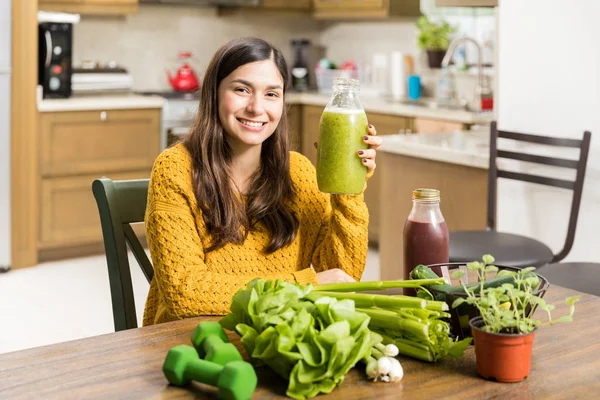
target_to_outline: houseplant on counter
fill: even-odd
[[[511,271],[500,271],[498,276],[504,273],[514,275],[514,283],[507,283],[498,287],[484,288],[486,273],[499,270],[493,264],[495,260],[490,254],[482,256],[483,263],[475,261],[467,264],[467,269],[476,272],[480,281],[479,294],[475,294],[474,287],[468,288],[460,281],[468,297],[456,299],[452,305],[453,308],[465,303],[475,306],[481,315],[470,320],[474,340],[478,374],[487,379],[495,379],[501,382],[520,382],[529,376],[532,347],[536,329],[541,326],[572,321],[575,302],[579,301],[579,296],[568,297],[565,302],[570,306],[569,314],[553,320],[551,316],[553,306],[534,294],[539,282],[538,276],[531,273],[534,267],[525,268],[516,273]],[[532,317],[536,307],[548,313],[548,321],[543,323]],[[459,280],[464,274],[464,270],[457,270],[451,275]]]
[[[450,35],[456,31],[456,27],[452,26],[445,21],[438,23],[429,20],[424,14],[417,20],[417,28],[419,29],[418,42],[418,46],[422,49],[426,50],[428,59],[428,64],[430,68],[441,68],[442,61],[449,46],[450,40]]]

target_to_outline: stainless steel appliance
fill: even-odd
[[[43,87],[43,98],[66,98],[71,96],[72,91],[71,87],[72,67],[72,24],[65,22],[40,22],[38,26],[39,43],[38,64],[38,83]]]
[[[105,64],[97,62],[84,62],[79,66],[73,67],[72,82],[72,90],[74,94],[108,93],[123,92],[127,93],[131,91],[133,87],[133,80],[131,74],[124,68],[111,61]]]
[[[169,134],[180,136],[185,133],[187,129],[191,127],[197,114],[199,95],[197,92],[193,93],[185,93],[170,91],[164,92],[142,92],[138,94],[147,95],[158,95],[165,99],[161,115],[161,131],[160,136],[161,150],[165,149],[168,145],[169,141]]]
[[[11,158],[10,126],[11,104],[11,6],[11,0],[0,0],[0,271],[5,271],[9,269],[11,264]]]

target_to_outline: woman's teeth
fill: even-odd
[[[250,127],[257,128],[258,128],[264,125],[263,124],[262,122],[255,122],[242,119],[238,119],[241,123]]]

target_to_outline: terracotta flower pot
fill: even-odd
[[[480,329],[483,324],[483,319],[479,317],[471,319],[470,324],[475,343],[475,350],[478,374],[486,379],[494,379],[500,382],[519,382],[525,379],[529,375],[531,362],[532,346],[535,336],[535,332],[527,334],[499,334],[487,332]]]

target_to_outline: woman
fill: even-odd
[[[227,314],[233,294],[253,278],[280,279],[305,284],[360,280],[366,260],[368,213],[363,196],[329,195],[318,191],[314,167],[306,157],[288,150],[287,117],[284,96],[288,86],[287,66],[280,52],[261,39],[245,38],[229,42],[216,52],[207,69],[201,91],[199,115],[191,133],[184,141],[162,152],[155,162],[150,182],[146,215],[146,231],[155,271],[150,287],[144,314],[144,325],[202,315]],[[359,155],[370,174],[375,168],[375,150],[382,141],[370,125],[365,142],[371,146]]]

